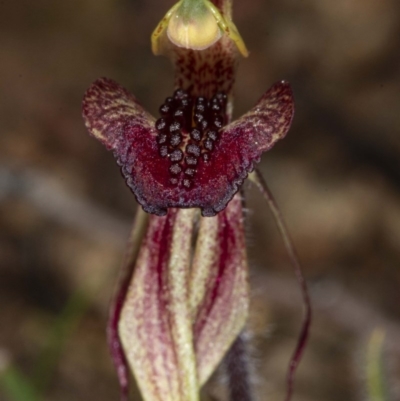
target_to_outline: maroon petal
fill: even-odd
[[[160,215],[166,215],[166,208],[162,199],[159,206],[157,200],[163,197],[163,189],[169,178],[169,160],[161,158],[158,153],[157,134],[155,127],[155,119],[143,109],[134,96],[113,80],[105,78],[100,78],[92,84],[85,94],[82,106],[85,124],[90,133],[106,146],[108,150],[112,149],[128,185],[145,211]]]
[[[162,148],[154,120],[138,103],[136,98],[112,80],[102,78],[94,83],[86,93],[83,102],[83,114],[88,131],[102,142],[108,149],[112,149],[128,185],[145,211],[159,215],[165,215],[168,208],[175,207],[183,208],[198,207],[202,209],[203,216],[212,216],[224,209],[264,151],[270,149],[276,141],[284,136],[288,130],[292,119],[294,107],[290,86],[284,82],[278,83],[269,90],[252,110],[235,122],[224,128],[212,138],[203,139],[199,147],[188,142],[188,132],[181,132],[182,136],[178,135],[179,143],[174,146],[183,153],[182,161],[174,164],[172,153],[163,156]],[[195,167],[185,163],[188,157],[195,158]]]
[[[225,127],[219,132],[220,138],[215,144],[215,148],[211,155],[209,163],[202,163],[199,167],[199,173],[197,183],[202,192],[198,194],[201,199],[202,216],[212,216],[224,209],[233,196],[238,190],[247,176],[253,169],[254,164],[259,161],[262,153],[270,149],[278,140],[283,138],[289,130],[294,113],[294,104],[292,91],[290,85],[283,81],[276,84],[265,93],[254,108],[237,120]]]
[[[143,108],[137,101],[136,98],[125,89],[114,81],[107,78],[100,78],[92,84],[85,94],[82,105],[83,118],[86,126],[90,133],[106,146],[107,150],[113,150],[118,158],[124,159],[130,145],[136,140],[146,141],[156,135],[154,124],[154,118],[148,113]],[[130,131],[127,131],[129,125]]]

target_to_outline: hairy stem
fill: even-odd
[[[228,375],[229,391],[229,401],[253,401],[253,397],[251,389],[249,363],[245,334],[243,331],[233,344],[226,357],[225,362]]]

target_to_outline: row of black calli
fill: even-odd
[[[219,92],[210,99],[203,97],[192,97],[185,91],[177,88],[172,97],[168,97],[159,109],[161,116],[155,123],[158,134],[157,140],[161,157],[168,157],[171,163],[169,168],[171,185],[181,185],[189,190],[193,185],[193,180],[196,174],[196,170],[200,157],[206,162],[210,161],[211,153],[219,136],[219,131],[226,123],[226,113],[227,95]]]

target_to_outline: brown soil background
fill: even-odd
[[[108,305],[136,204],[110,154],[85,132],[80,113],[81,97],[92,81],[101,76],[111,77],[132,90],[153,114],[172,88],[172,69],[167,60],[150,54],[149,34],[173,2],[165,0],[36,0],[0,1],[0,366],[10,363],[44,388],[43,401],[118,400],[117,382],[106,347],[105,326]],[[396,0],[248,0],[235,3],[234,18],[251,53],[240,65],[236,88],[236,116],[244,113],[273,82],[284,78],[291,82],[296,96],[296,117],[289,135],[262,159],[261,168],[281,206],[301,259],[310,287],[314,308],[314,321],[308,348],[298,372],[294,401],[356,401],[365,399],[365,354],[368,338],[377,326],[386,331],[385,362],[393,400],[400,398],[400,157],[400,2]],[[298,334],[302,313],[299,292],[280,238],[269,213],[256,189],[248,188],[248,238],[252,280],[251,349],[258,400],[283,400],[286,367]],[[77,305],[66,328],[59,324],[67,306],[76,297]],[[223,399],[223,379],[215,379],[210,385],[211,393]],[[0,387],[0,400],[10,400]],[[51,345],[64,338],[59,348]]]

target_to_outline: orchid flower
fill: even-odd
[[[175,66],[175,91],[160,105],[160,118],[151,116],[128,91],[111,79],[102,78],[93,83],[84,96],[83,115],[88,132],[113,152],[128,185],[142,208],[138,210],[129,243],[120,284],[111,309],[108,331],[109,343],[120,381],[123,399],[127,399],[129,370],[133,372],[144,401],[198,401],[200,388],[210,377],[241,333],[247,320],[249,303],[248,268],[244,235],[241,185],[248,176],[257,184],[272,208],[302,286],[307,311],[301,337],[289,370],[288,400],[292,390],[293,374],[305,344],[310,320],[310,309],[305,285],[296,256],[276,205],[262,178],[254,169],[261,156],[289,131],[294,111],[293,95],[289,84],[283,81],[273,85],[247,114],[232,122],[232,93],[238,55],[248,56],[246,47],[231,18],[231,0],[181,0],[169,10],[152,35],[153,53],[168,55]],[[232,392],[232,400],[245,399]]]

